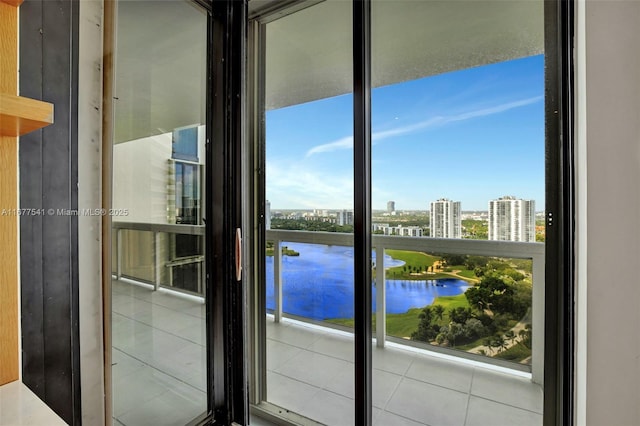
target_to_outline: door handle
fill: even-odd
[[[242,277],[242,235],[241,228],[236,228],[235,254],[235,259],[236,277],[237,281],[241,281]]]

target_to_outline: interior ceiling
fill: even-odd
[[[374,0],[372,8],[372,84],[376,87],[462,69],[543,53],[543,2],[539,0],[468,0],[429,1],[403,0]],[[174,128],[204,122],[204,97],[206,41],[206,15],[191,4],[181,1],[120,1],[118,8],[118,26],[116,68],[115,140],[121,142],[170,131]],[[266,25],[266,109],[274,109],[352,92],[351,1],[327,0],[271,22]],[[250,14],[269,9],[282,1],[250,0]]]

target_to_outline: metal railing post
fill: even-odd
[[[376,276],[375,280],[376,286],[376,343],[377,347],[382,348],[385,346],[386,336],[386,274],[384,262],[384,246],[380,245],[375,245],[376,257]]]
[[[532,382],[543,385],[544,373],[545,309],[545,257],[543,253],[542,255],[534,255],[532,258],[532,309],[531,362]]]
[[[282,264],[282,255],[281,240],[277,238],[274,242],[274,293],[275,302],[274,317],[274,322],[279,323],[282,317],[282,272],[281,268]]]
[[[116,232],[116,249],[117,253],[116,254],[116,280],[120,280],[122,273],[122,235],[123,229],[119,228]]]
[[[154,271],[155,269],[154,276],[154,290],[157,291],[160,287],[161,266],[160,255],[159,249],[160,249],[160,232],[153,232],[154,240]]]

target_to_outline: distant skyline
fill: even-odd
[[[396,210],[428,210],[430,202],[443,198],[460,201],[462,211],[487,210],[489,201],[506,195],[535,200],[537,211],[544,211],[544,68],[543,55],[525,58],[433,76],[374,89],[372,95],[372,207],[377,210],[385,210],[387,201],[395,201]],[[349,94],[270,111],[266,114],[266,195],[273,209],[349,209],[353,208],[352,105],[353,96]]]

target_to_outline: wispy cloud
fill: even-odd
[[[331,174],[298,165],[290,165],[282,166],[270,161],[267,165],[266,182],[267,196],[275,207],[291,206],[298,208],[317,208],[321,206],[329,208],[347,208],[353,204],[353,177],[349,170],[345,170],[341,173]]]
[[[317,153],[328,152],[337,151],[335,150],[351,149],[353,146],[353,137],[348,136],[329,143],[316,146],[310,149],[306,154],[307,157]]]
[[[543,100],[543,96],[537,96],[520,100],[489,107],[482,108],[454,115],[446,116],[436,116],[420,122],[405,126],[383,131],[373,132],[372,138],[373,144],[392,137],[408,134],[433,127],[447,124],[501,113],[513,109],[529,105]],[[329,143],[315,146],[306,152],[306,158],[315,154],[340,150],[352,149],[353,145],[353,136],[348,136]]]

